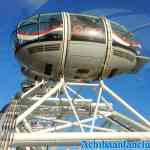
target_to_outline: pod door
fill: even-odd
[[[70,14],[70,25],[71,31],[70,36],[70,40],[68,43],[68,47],[66,63],[66,72],[68,72],[68,76],[69,76],[74,79],[78,79],[93,80],[98,79],[103,67],[106,53],[105,30],[103,22],[100,18],[88,16],[72,14]]]

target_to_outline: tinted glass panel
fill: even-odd
[[[72,35],[71,39],[74,40],[78,41],[82,41],[99,42],[105,42],[105,32],[103,22],[98,18],[91,17],[87,16],[73,15],[71,15],[71,29],[72,29],[71,31]]]
[[[62,19],[61,14],[52,15],[46,14],[42,14],[41,16],[40,14],[39,23],[40,23],[39,26],[39,37],[40,41],[46,40],[53,41],[62,40],[63,38],[63,33],[62,35],[63,31],[62,33],[63,29],[63,23]]]
[[[62,40],[63,38],[63,23],[62,19],[61,14],[42,14],[40,15],[34,16],[27,19],[22,22],[18,25],[17,32],[17,38],[19,42],[20,45],[25,45],[23,44],[31,43],[37,41],[55,41]]]
[[[112,35],[113,41],[113,45],[115,46],[128,48],[129,50],[136,51],[136,49],[141,47],[140,43],[135,39],[134,35],[130,32],[123,26],[118,24],[119,23],[111,22],[111,25],[113,33]]]
[[[19,25],[18,26],[17,33],[17,37],[19,41],[20,44],[23,44],[27,42],[37,40],[38,38],[38,16],[34,16],[30,18],[25,20],[26,21],[24,21]]]

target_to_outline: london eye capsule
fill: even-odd
[[[138,71],[143,65],[149,61],[149,58],[141,55],[139,50],[141,47],[140,43],[136,40],[133,34],[128,31],[125,27],[114,22],[109,21],[104,17],[97,17],[79,14],[74,14],[62,12],[62,13],[43,14],[39,14],[26,19],[22,21],[18,24],[16,29],[14,42],[15,48],[15,54],[20,63],[22,68],[22,72],[32,79],[39,80],[43,78],[54,80],[58,80],[62,75],[67,81],[74,80],[85,80],[87,81],[108,78],[121,74],[126,73],[134,73]]]

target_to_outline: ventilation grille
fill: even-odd
[[[43,46],[33,46],[35,47],[28,48],[28,49],[31,54],[36,53],[43,51]]]
[[[116,56],[121,57],[127,59],[132,62],[134,61],[135,57],[132,55],[128,53],[114,49],[113,48],[112,54]]]
[[[28,48],[28,49],[31,54],[40,52],[49,51],[59,51],[60,49],[60,44],[52,44],[50,45],[44,45],[36,46]]]
[[[45,51],[59,51],[60,49],[60,44],[55,44],[51,45],[45,45]]]

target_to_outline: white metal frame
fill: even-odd
[[[31,146],[34,149],[40,150],[44,150],[48,149],[42,145],[49,145],[53,146],[62,145],[68,146],[75,145],[80,145],[80,140],[114,140],[118,139],[138,140],[136,139],[150,140],[150,122],[146,119],[118,95],[114,92],[107,86],[106,86],[102,80],[98,83],[90,83],[92,84],[85,83],[81,83],[65,82],[63,78],[52,88],[47,87],[46,93],[39,97],[35,94],[39,92],[39,88],[47,83],[43,81],[39,83],[36,83],[34,87],[25,93],[21,95],[22,102],[22,106],[27,106],[23,112],[17,116],[16,121],[16,131],[13,135],[13,140],[12,145],[14,150],[16,146],[26,146],[26,150],[29,150]],[[131,118],[128,118],[124,115],[119,113],[114,110],[111,103],[103,97],[103,91],[107,92],[111,96],[118,102],[121,104],[139,120],[139,123]],[[37,127],[33,128],[31,121],[35,116],[35,111],[42,113],[42,109],[45,109],[48,108],[48,111],[51,111],[53,117],[38,115],[36,119],[43,120],[47,124],[51,122],[56,125],[51,126],[47,126],[44,128],[39,128]],[[80,93],[75,90],[72,86],[85,87],[95,87],[99,89],[97,99],[95,103],[90,97],[86,98]],[[101,126],[97,123],[96,119],[106,119],[110,123],[118,126],[120,125],[119,132],[114,128],[109,128]],[[57,108],[59,113],[62,113],[63,118],[58,118],[55,116],[57,112],[55,112],[52,110]],[[70,115],[70,111],[75,120],[67,120],[68,114]],[[61,92],[63,91],[63,96],[59,99],[57,92]],[[130,132],[130,128],[126,128],[127,123],[135,132]],[[76,131],[69,132],[69,128],[75,127]],[[88,116],[84,117],[83,118],[84,114],[92,113]],[[45,102],[50,103],[50,106],[44,105]],[[77,98],[74,101],[74,97],[71,95],[76,95]],[[56,104],[60,101],[63,106]],[[120,126],[122,122],[125,126]],[[64,108],[61,112],[60,108]],[[92,111],[90,112],[89,105]],[[55,93],[57,95],[54,97]],[[116,123],[115,120],[118,120]],[[39,146],[38,148],[35,146]]]

